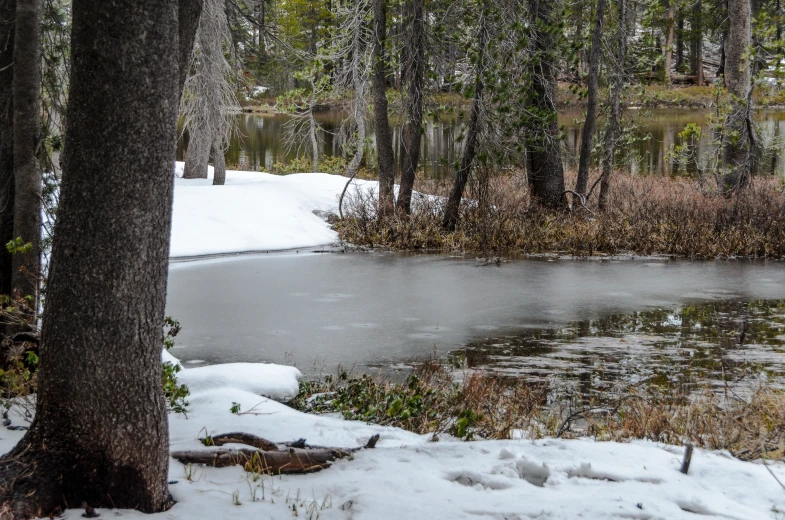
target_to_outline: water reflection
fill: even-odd
[[[472,343],[452,353],[450,359],[457,368],[483,371],[519,377],[535,382],[569,382],[584,394],[609,391],[615,383],[673,385],[688,389],[709,385],[719,390],[745,394],[764,381],[785,388],[785,301],[781,300],[715,302],[623,314],[613,314],[597,319],[578,321],[564,327],[526,331],[518,334],[498,335]]]
[[[636,135],[638,139],[631,147],[632,154],[626,166],[634,173],[646,174],[651,173],[667,175],[683,173],[693,174],[700,168],[705,169],[711,154],[709,121],[710,109],[670,109],[628,110],[631,119],[638,127]],[[237,116],[240,135],[233,140],[226,154],[227,163],[246,169],[270,171],[275,163],[285,162],[308,153],[304,150],[288,148],[284,138],[284,125],[291,117],[283,114],[264,115],[242,114]],[[457,139],[461,135],[462,124],[455,118],[437,123],[427,122],[422,142],[422,169],[426,177],[438,179],[451,178],[454,164],[459,159],[462,145]],[[763,138],[773,144],[777,153],[771,154],[761,166],[763,172],[785,174],[785,164],[778,158],[784,147],[780,136],[785,136],[785,110],[762,109],[755,112]],[[347,116],[344,112],[332,110],[317,113],[317,119],[321,125],[319,146],[322,156],[336,156],[344,153],[337,137],[341,122]],[[559,122],[564,130],[565,161],[569,167],[576,165],[580,141],[583,113],[582,109],[569,109],[560,113]],[[679,144],[678,135],[689,123],[703,127],[703,134],[696,146],[697,163],[674,164],[667,155],[672,144]],[[394,146],[399,152],[403,146],[399,124],[393,127]],[[178,143],[178,160],[182,160],[187,141],[187,136]],[[368,153],[366,162],[373,162],[373,155]]]

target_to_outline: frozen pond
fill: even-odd
[[[170,275],[167,314],[181,321],[183,329],[173,353],[187,363],[270,362],[295,364],[308,375],[334,371],[339,364],[360,371],[388,368],[437,353],[462,366],[539,377],[559,370],[585,379],[599,365],[610,367],[608,378],[622,377],[632,363],[639,374],[650,375],[658,371],[648,364],[681,366],[703,356],[723,358],[710,370],[724,371],[725,359],[738,363],[748,359],[768,367],[782,364],[785,324],[785,264],[776,262],[725,261],[705,262],[643,260],[623,261],[522,260],[487,265],[476,260],[434,255],[411,256],[389,253],[313,254],[302,252],[172,264]]]

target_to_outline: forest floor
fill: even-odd
[[[395,428],[344,420],[335,416],[302,413],[266,396],[287,400],[297,391],[299,373],[293,366],[234,364],[184,369],[179,378],[191,387],[187,414],[169,414],[170,450],[209,450],[198,439],[206,435],[244,431],[279,443],[304,438],[312,445],[351,448],[362,446],[376,433],[381,437],[374,449],[361,450],[322,471],[306,475],[271,475],[237,466],[221,469],[170,461],[170,491],[177,502],[170,511],[151,516],[132,511],[97,510],[104,518],[153,519],[307,518],[368,520],[429,519],[609,519],[613,518],[687,520],[698,518],[768,520],[785,518],[785,492],[776,479],[785,481],[785,464],[778,462],[742,462],[726,452],[696,449],[688,475],[679,472],[684,448],[647,441],[597,442],[588,438],[569,440],[560,439],[479,441],[464,442],[445,435],[433,443],[430,435],[419,435]],[[5,430],[0,440],[0,451],[8,451],[24,432]],[[62,518],[81,519],[83,510],[67,510]],[[10,414],[15,425],[21,423],[18,415]]]

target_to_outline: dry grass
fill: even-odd
[[[398,427],[421,434],[432,434],[436,441],[440,435],[448,434],[465,439],[494,439],[559,437],[566,438],[591,437],[601,441],[624,441],[643,439],[679,445],[689,441],[700,447],[716,450],[724,449],[743,459],[785,459],[785,391],[759,388],[748,400],[707,390],[689,394],[682,388],[622,386],[604,395],[554,394],[544,385],[482,373],[468,373],[457,383],[448,368],[434,361],[417,364],[405,382],[397,383],[366,375],[351,377],[345,372],[320,382],[303,382],[294,406],[305,411],[321,413],[341,413],[345,418]]]
[[[407,250],[509,254],[534,254],[553,253],[587,256],[602,254],[668,255],[697,259],[733,258],[785,258],[785,194],[780,180],[772,177],[758,177],[751,188],[727,199],[703,183],[686,179],[618,174],[614,177],[610,210],[602,214],[592,206],[596,199],[596,190],[586,209],[558,212],[542,210],[531,203],[526,184],[519,175],[493,175],[485,190],[471,189],[461,210],[461,223],[456,232],[449,233],[442,230],[443,198],[419,196],[413,216],[398,215],[384,220],[377,219],[374,197],[353,194],[345,205],[345,220],[333,219],[332,223],[343,240],[358,245]],[[417,186],[418,191],[444,197],[449,186],[428,181]],[[569,177],[566,185],[575,183]]]

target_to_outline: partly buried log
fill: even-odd
[[[694,75],[681,75],[675,74],[671,76],[671,81],[673,84],[677,84],[698,85],[698,77]],[[711,84],[710,80],[704,76],[704,85],[707,86]]]
[[[202,464],[215,467],[242,466],[248,471],[271,474],[302,474],[316,472],[327,468],[336,460],[350,457],[352,453],[361,449],[373,449],[380,436],[375,435],[361,448],[347,449],[313,446],[306,445],[304,438],[292,443],[279,445],[257,436],[245,433],[228,433],[200,439],[206,446],[222,446],[226,444],[244,444],[257,449],[226,449],[191,451],[178,451],[171,454],[173,458],[184,464]]]

